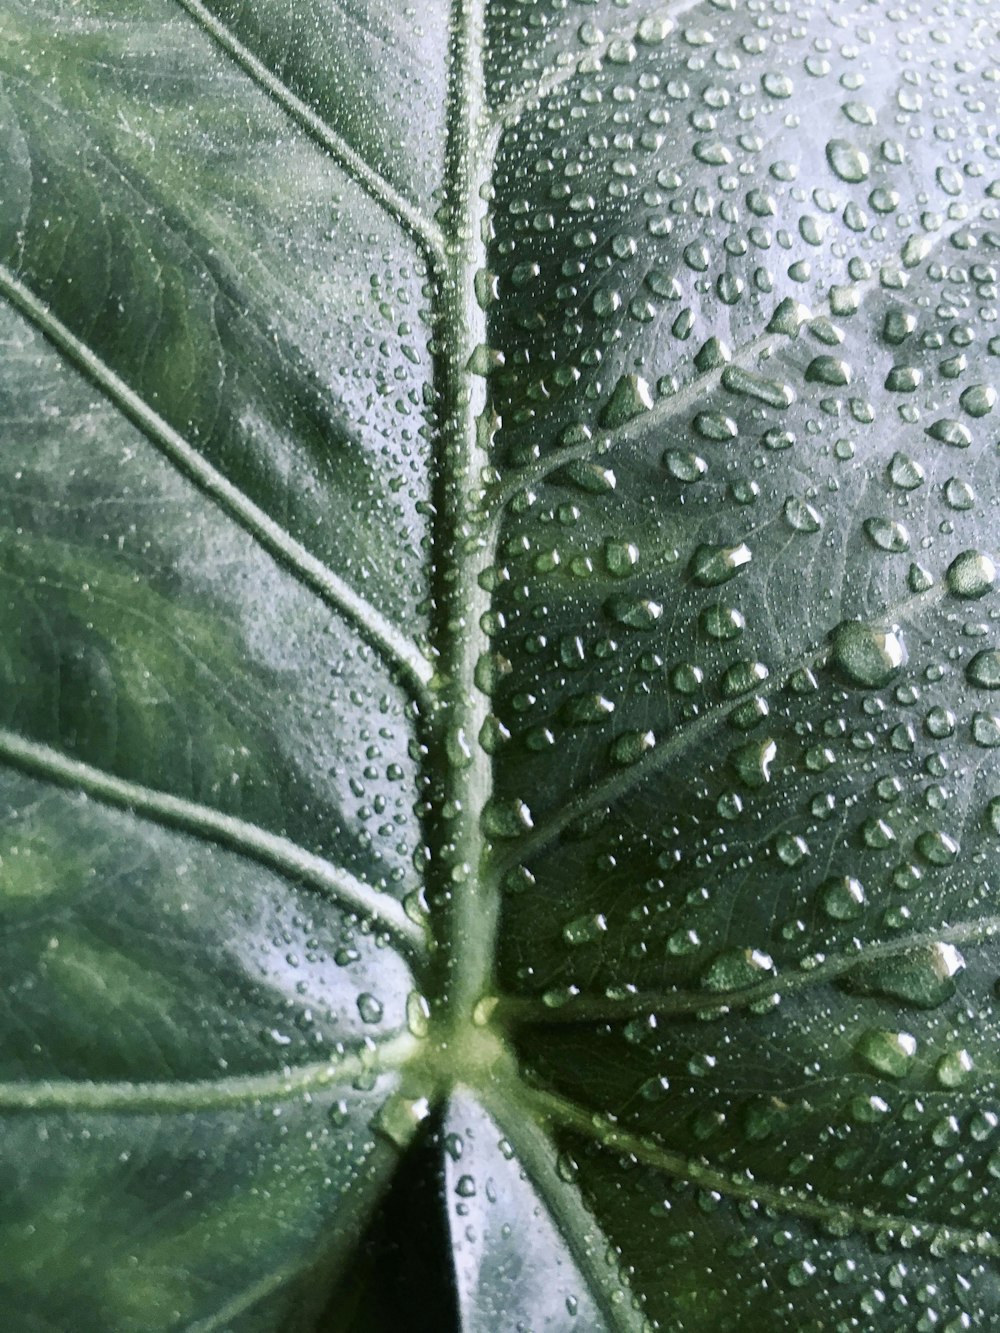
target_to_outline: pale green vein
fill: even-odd
[[[277,1269],[264,1275],[224,1304],[215,1314],[187,1325],[186,1333],[213,1333],[217,1330],[231,1330],[233,1320],[251,1310],[276,1292],[306,1273],[316,1265],[318,1256],[310,1254],[305,1256],[299,1256]]]
[[[557,1151],[542,1127],[545,1118],[534,1115],[532,1106],[523,1103],[520,1088],[502,1095],[489,1088],[479,1096],[483,1105],[506,1138],[561,1235],[607,1324],[608,1333],[641,1333],[648,1325],[634,1305],[628,1288],[621,1282],[614,1260],[615,1252],[599,1225],[587,1209],[577,1186],[563,1179],[557,1171]]]
[[[0,1110],[38,1112],[52,1111],[143,1114],[179,1114],[285,1101],[330,1087],[348,1085],[361,1075],[372,1076],[396,1071],[412,1058],[420,1043],[408,1034],[401,1034],[374,1046],[336,1058],[266,1074],[232,1076],[205,1080],[140,1082],[123,1081],[49,1080],[0,1083]]]
[[[653,1139],[625,1131],[603,1116],[596,1116],[565,1097],[527,1087],[519,1094],[542,1122],[576,1133],[617,1153],[625,1155],[699,1189],[713,1191],[737,1200],[750,1200],[792,1216],[866,1232],[891,1233],[912,1241],[933,1242],[936,1252],[945,1249],[1000,1257],[1000,1240],[990,1234],[895,1214],[886,1214],[853,1205],[843,1205],[796,1188],[771,1185],[755,1180],[749,1171],[733,1175],[711,1167],[701,1159],[693,1159],[671,1151]]]
[[[570,56],[543,75],[534,86],[515,96],[497,108],[494,114],[495,134],[517,123],[526,112],[534,109],[578,75],[597,72],[602,68],[610,49],[617,43],[635,41],[643,21],[619,27],[606,34],[602,41],[575,58]],[[660,6],[643,18],[645,22],[660,21],[663,25],[661,40],[669,34],[675,20],[699,5],[703,0],[681,0],[679,4]]]
[[[10,731],[0,729],[0,758],[33,776],[73,789],[100,801],[224,847],[323,892],[346,909],[358,913],[386,931],[406,955],[419,959],[427,947],[422,928],[409,918],[399,902],[288,839],[272,833],[249,822],[184,799],[119,778]]]
[[[320,146],[343,168],[357,184],[420,244],[432,266],[439,269],[443,265],[445,245],[441,231],[374,169],[329,125],[270,70],[199,0],[177,1],[251,79],[255,82]]]
[[[655,431],[663,436],[663,429],[683,413],[717,389],[727,368],[738,368],[754,361],[765,363],[782,344],[794,340],[795,335],[765,331],[734,347],[729,361],[699,373],[672,392],[659,398],[649,410],[615,427],[595,429],[589,438],[579,444],[555,449],[512,473],[493,489],[489,501],[489,509],[496,522],[515,495],[538,484],[572,461],[595,459],[615,449],[646,437]],[[860,305],[869,294],[881,288],[881,269],[875,268],[870,277],[852,284]],[[953,236],[970,225],[966,217],[958,224],[935,235],[936,250]],[[803,316],[803,323],[819,315],[828,317],[833,313],[829,295],[815,311]]]
[[[658,399],[651,409],[617,427],[597,429],[581,444],[559,448],[556,452],[548,453],[510,476],[490,496],[490,511],[497,516],[515,495],[540,482],[572,461],[599,457],[612,449],[639,439],[654,431],[662,432],[662,428],[716,388],[726,367],[718,366],[695,376],[673,393]],[[764,333],[736,348],[728,365],[737,365],[771,349],[777,343],[777,336]]]
[[[436,457],[432,640],[438,653],[439,701],[429,768],[441,795],[436,808],[435,852],[430,864],[433,894],[449,905],[442,921],[442,990],[457,1032],[466,1029],[475,1003],[491,985],[500,898],[495,885],[481,872],[486,849],[480,818],[492,792],[493,771],[490,757],[476,741],[489,710],[489,698],[476,684],[477,662],[490,646],[484,627],[491,602],[482,577],[492,562],[492,548],[482,535],[478,499],[479,483],[489,461],[481,427],[487,409],[485,380],[470,370],[470,359],[486,339],[486,317],[476,294],[476,274],[487,267],[485,218],[489,160],[484,154],[485,89],[481,55],[484,43],[484,0],[452,0],[446,175],[450,239],[447,278],[436,295],[436,320],[441,346],[435,369],[441,412]]]
[[[1000,936],[1000,917],[991,916],[898,937],[846,953],[827,957],[823,963],[802,971],[779,973],[770,980],[736,990],[722,992],[681,990],[655,993],[637,991],[615,996],[578,995],[552,1008],[537,998],[500,997],[490,1012],[497,1022],[519,1025],[613,1023],[654,1013],[658,1016],[721,1014],[838,980],[865,965],[940,943],[971,944]]]
[[[701,739],[711,734],[731,713],[735,701],[729,700],[712,707],[677,729],[663,741],[657,744],[638,762],[614,772],[600,782],[590,782],[545,819],[538,827],[496,855],[495,864],[500,873],[542,851],[552,844],[569,825],[622,798],[649,777],[686,753]],[[817,668],[825,664],[830,653],[826,645],[804,651],[794,659],[779,666],[766,686],[754,691],[758,697],[768,697],[784,687],[792,676],[800,670]],[[872,624],[885,624],[911,618],[921,609],[944,596],[944,586],[939,584],[871,618]]]
[[[0,293],[17,309],[104,394],[177,467],[296,578],[352,624],[368,643],[398,672],[418,698],[425,700],[433,669],[416,646],[376,608],[309,551],[209,463],[189,443],[74,334],[6,267],[0,264]]]

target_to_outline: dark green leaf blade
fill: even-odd
[[[986,1319],[995,1299],[992,1226],[997,1085],[992,805],[998,782],[989,684],[994,606],[996,452],[989,434],[992,311],[979,305],[995,270],[966,256],[995,248],[992,174],[978,164],[962,175],[921,132],[894,138],[918,113],[915,72],[895,60],[896,17],[853,29],[866,52],[856,79],[819,57],[807,25],[776,49],[747,35],[743,14],[702,6],[660,42],[625,41],[569,75],[506,133],[498,157],[496,342],[507,363],[494,377],[512,510],[500,541],[496,654],[507,665],[494,700],[499,810],[520,812],[506,827],[501,973],[539,1116],[564,1125],[580,1188],[621,1253],[648,1314],[664,1327],[754,1327],[770,1313],[784,1327],[818,1327],[824,1299],[844,1318],[883,1317],[874,1289],[892,1285],[898,1310],[926,1303],[927,1272],[959,1273],[965,1295],[942,1301],[935,1317]],[[988,26],[970,22],[963,61],[937,87],[968,161],[975,160],[976,116],[961,99],[991,79]],[[746,1255],[731,1281],[713,1290],[707,1275]],[[973,599],[960,587],[962,562],[983,571]]]

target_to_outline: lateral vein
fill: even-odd
[[[400,632],[376,608],[309,551],[198,453],[196,449],[137,394],[91,349],[71,332],[55,314],[7,268],[0,264],[0,293],[91,381],[185,475],[249,533],[270,554],[325,603],[347,619],[390,666],[396,669],[416,696],[424,702],[433,670],[414,642]]]
[[[666,1148],[655,1141],[596,1118],[568,1098],[540,1090],[524,1090],[538,1116],[621,1154],[625,1154],[698,1188],[715,1191],[736,1199],[753,1200],[785,1213],[823,1223],[837,1222],[865,1231],[897,1232],[950,1249],[970,1249],[976,1254],[1000,1255],[1000,1240],[981,1232],[899,1215],[884,1214],[853,1205],[841,1205],[820,1196],[759,1182],[749,1175],[730,1175],[698,1159],[687,1158]]]
[[[0,1110],[122,1112],[140,1114],[226,1109],[252,1103],[285,1101],[357,1078],[358,1074],[384,1073],[399,1069],[414,1052],[419,1042],[408,1034],[400,1034],[380,1045],[330,1060],[284,1069],[278,1073],[183,1081],[131,1082],[127,1081],[101,1082],[68,1079],[0,1083]]]
[[[355,182],[420,244],[430,262],[438,269],[443,264],[445,247],[441,230],[376,171],[329,125],[264,64],[199,0],[178,0],[179,4],[252,80],[256,83],[321,147],[348,173]]]
[[[896,938],[849,953],[829,956],[823,963],[806,971],[778,973],[772,980],[725,992],[680,990],[658,993],[636,991],[617,998],[582,994],[553,1009],[537,999],[512,996],[500,997],[492,1013],[500,1023],[557,1025],[618,1022],[655,1012],[656,1016],[722,1013],[741,1009],[777,995],[783,996],[831,982],[878,960],[896,957],[936,943],[967,944],[1000,935],[1000,917],[990,916],[977,921],[961,922]]]
[[[578,74],[597,70],[613,45],[618,42],[635,40],[640,25],[633,23],[612,30],[599,45],[589,48],[578,58],[560,65],[541,78],[535,86],[513,97],[494,112],[494,133],[499,133],[515,124],[529,110],[538,105]],[[670,23],[698,5],[702,0],[681,0],[680,4],[663,6],[647,17],[663,19]]]
[[[497,857],[498,870],[502,873],[548,847],[570,824],[604,805],[614,802],[633,789],[646,778],[683,754],[700,738],[713,730],[732,711],[733,701],[727,701],[708,709],[693,720],[682,726],[633,765],[613,773],[601,782],[589,784],[570,798],[534,830],[515,842],[506,853]],[[821,646],[804,652],[775,672],[768,684],[756,690],[758,696],[767,697],[782,687],[796,671],[823,665],[829,657],[829,647]],[[939,584],[871,618],[878,623],[911,616],[924,606],[939,600],[944,594],[943,585]]]
[[[496,522],[516,494],[539,483],[572,461],[595,459],[622,445],[626,445],[668,425],[682,412],[717,388],[726,370],[738,368],[775,352],[782,343],[795,342],[796,335],[765,331],[734,347],[731,360],[696,374],[674,392],[657,399],[650,410],[615,427],[596,429],[590,438],[580,443],[548,452],[510,475],[494,487],[489,502],[490,512]],[[876,270],[869,278],[853,284],[860,303],[880,285],[880,270]],[[942,244],[969,224],[966,218],[959,224],[941,232],[936,239]],[[827,296],[817,313],[831,314],[831,300]]]
[[[0,729],[0,759],[32,775],[81,792],[89,797],[226,848],[322,891],[347,908],[358,912],[386,930],[401,949],[411,958],[421,959],[427,945],[423,932],[394,897],[381,893],[347,872],[291,841],[251,823],[200,804],[122,779],[6,729]]]
[[[623,1285],[608,1259],[614,1252],[597,1221],[588,1210],[577,1186],[562,1179],[556,1169],[556,1150],[530,1107],[521,1105],[519,1092],[501,1097],[495,1092],[481,1093],[484,1106],[509,1142],[567,1245],[595,1301],[607,1323],[608,1333],[640,1333],[647,1325],[630,1300],[622,1300]]]

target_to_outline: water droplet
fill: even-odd
[[[580,916],[564,926],[562,932],[565,942],[571,946],[578,946],[595,942],[607,931],[607,923],[604,914],[595,913],[590,915]]]
[[[718,586],[730,580],[749,564],[753,554],[744,542],[734,546],[702,544],[697,547],[692,557],[689,567],[689,573],[694,582],[703,587]]]
[[[892,392],[913,392],[921,385],[923,377],[922,372],[918,367],[904,365],[892,366],[885,378],[885,388]]]
[[[876,548],[891,553],[904,553],[910,549],[910,536],[904,525],[896,521],[878,517],[872,517],[864,521],[863,528],[867,537]]]
[[[383,1005],[375,996],[367,992],[358,995],[356,1003],[362,1021],[367,1024],[376,1024],[380,1022],[383,1016]]]
[[[819,900],[823,909],[830,918],[840,921],[854,920],[862,915],[866,902],[865,889],[858,879],[848,876],[830,878],[819,888]]]
[[[738,431],[736,423],[729,417],[723,414],[715,412],[701,412],[696,415],[693,423],[695,431],[704,439],[716,442],[722,442],[736,438]]]
[[[783,515],[789,527],[795,531],[803,533],[814,533],[820,531],[823,525],[823,519],[817,509],[798,497],[787,497],[783,507]]]
[[[533,818],[529,807],[523,800],[516,798],[491,800],[486,803],[481,818],[482,826],[487,835],[492,838],[516,838],[533,828]]]
[[[651,629],[662,616],[662,605],[658,602],[647,599],[616,596],[606,600],[605,610],[609,617],[618,623],[630,628],[641,629]]]
[[[720,604],[713,604],[704,609],[700,618],[701,625],[706,634],[717,640],[727,641],[740,637],[746,624],[744,618],[737,609]]]
[[[555,476],[557,480],[561,477],[587,494],[596,495],[608,494],[616,490],[617,480],[613,470],[598,463],[581,460],[574,460],[562,467]]]
[[[655,734],[650,730],[638,731],[624,733],[613,741],[610,750],[610,757],[613,763],[622,766],[628,766],[637,762],[655,747]]]
[[[891,682],[898,674],[907,660],[905,646],[898,628],[880,629],[860,621],[844,621],[831,634],[833,664],[843,679],[852,684],[870,688],[880,688]]]
[[[1000,651],[993,649],[988,649],[977,653],[966,666],[966,677],[970,684],[978,687],[992,690],[1000,688]]]
[[[407,995],[406,1008],[406,1018],[408,1030],[414,1037],[423,1038],[429,1033],[431,1009],[426,997],[417,991],[412,991]]]
[[[935,1075],[940,1085],[945,1088],[955,1088],[964,1083],[975,1066],[972,1057],[968,1051],[964,1049],[946,1053],[937,1062],[935,1068]]]
[[[678,480],[687,483],[692,483],[701,479],[707,473],[708,465],[702,457],[692,452],[670,449],[664,452],[664,463],[671,475]]]
[[[623,578],[632,573],[639,561],[639,549],[634,543],[612,539],[608,539],[604,548],[604,556],[606,568],[611,575],[618,578]]]
[[[970,600],[982,597],[994,586],[997,574],[996,567],[992,559],[982,551],[968,550],[963,552],[953,560],[946,573],[946,581],[949,592],[955,596]]]
[[[769,332],[794,336],[802,324],[811,318],[811,313],[807,307],[787,296],[776,307],[767,328]]]
[[[731,352],[727,344],[718,338],[713,336],[704,343],[695,356],[694,363],[697,370],[703,373],[719,368],[731,361]]]
[[[720,682],[720,690],[723,698],[733,698],[755,689],[769,678],[769,670],[764,663],[753,661],[735,662],[724,672]]]
[[[880,995],[902,1001],[921,1009],[934,1009],[950,998],[956,991],[956,978],[966,966],[961,953],[950,943],[940,941],[918,947],[903,954],[861,965],[842,979],[844,988],[854,993]]]
[[[983,417],[992,411],[997,401],[997,391],[992,385],[984,384],[975,384],[967,387],[960,396],[960,405],[967,414],[975,418]]]
[[[778,857],[786,866],[793,867],[798,866],[809,857],[810,853],[808,845],[803,837],[786,833],[780,833],[776,839],[775,846]]]
[[[997,715],[983,712],[976,712],[973,717],[971,727],[971,733],[974,743],[984,748],[995,748],[1000,746],[1000,719]]]
[[[615,710],[614,702],[597,693],[589,693],[574,696],[567,700],[562,709],[562,717],[569,725],[595,724],[605,721]]]
[[[649,386],[645,379],[637,375],[630,374],[621,376],[601,416],[601,424],[607,428],[612,429],[619,427],[650,410],[654,405]]]
[[[892,455],[887,471],[890,481],[896,486],[904,490],[913,490],[922,485],[925,479],[925,472],[921,465],[900,450]]]
[[[917,1045],[915,1037],[910,1033],[874,1028],[864,1032],[855,1048],[863,1061],[875,1072],[894,1078],[901,1078],[909,1071],[916,1053]]]
[[[380,1110],[375,1120],[375,1128],[400,1149],[404,1148],[412,1141],[415,1129],[430,1115],[430,1103],[426,1097],[410,1099],[397,1094],[389,1098]]]
[[[940,419],[927,428],[926,434],[937,441],[956,448],[968,448],[972,441],[972,435],[968,427],[957,421],[949,419]]]
[[[850,366],[841,359],[826,355],[821,355],[813,358],[806,370],[805,375],[806,381],[833,387],[840,387],[850,385],[852,377]]]
[[[761,77],[761,83],[764,90],[771,97],[782,100],[791,97],[794,91],[794,86],[791,79],[784,73],[776,71],[768,71]]]
[[[846,183],[858,183],[867,179],[870,173],[870,163],[866,154],[845,139],[833,139],[826,144],[826,154],[829,165],[837,176]]]
[[[777,746],[772,738],[768,737],[763,739],[751,742],[734,750],[730,757],[731,764],[740,781],[753,790],[769,783],[771,775],[770,770],[777,754]]]
[[[709,966],[703,975],[701,983],[705,989],[715,992],[738,990],[754,985],[776,975],[776,969],[772,959],[767,953],[757,949],[748,947],[729,950],[719,955]]]

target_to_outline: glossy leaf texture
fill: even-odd
[[[993,1328],[999,1319],[1000,1015],[999,408],[1000,26],[992,3],[598,0],[437,0],[407,8],[372,0],[0,0],[0,796],[2,1297],[28,1330],[375,1330],[396,1326],[589,1331]]]

